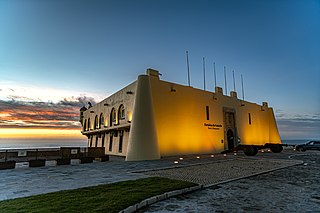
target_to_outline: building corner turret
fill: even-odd
[[[156,130],[153,105],[151,90],[150,79],[150,75],[139,75],[137,82],[136,95],[135,95],[133,111],[131,127],[129,137],[128,148],[127,150],[126,161],[151,160],[160,158],[160,154],[158,144],[157,134]]]
[[[275,117],[273,110],[271,107],[268,108],[269,112],[269,142],[278,144],[281,143],[281,140],[278,129]]]

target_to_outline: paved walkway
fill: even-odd
[[[311,213],[320,212],[320,155],[318,151],[316,152],[308,152],[294,156],[292,159],[303,160],[304,164],[286,168],[263,174],[222,184],[218,184],[204,190],[168,199],[154,204],[145,209],[140,210],[139,212],[156,213],[172,212],[175,213],[179,212],[198,213],[217,212],[221,213],[226,212],[269,212],[280,213],[284,212],[299,213],[309,212]],[[270,159],[273,155],[264,155]]]
[[[59,166],[55,166],[53,161],[47,163],[47,167],[37,168],[30,168],[24,164],[19,164],[16,169],[10,170],[4,170],[0,171],[0,200],[10,199],[51,192],[69,189],[73,189],[77,188],[102,184],[148,177],[148,175],[155,175],[151,173],[149,174],[148,171],[161,169],[164,173],[169,168],[175,168],[182,167],[182,171],[191,171],[196,168],[196,172],[191,172],[190,177],[201,174],[200,171],[207,172],[221,173],[229,171],[230,174],[235,174],[241,170],[243,166],[253,168],[253,164],[257,167],[260,163],[265,161],[250,160],[250,158],[244,158],[240,154],[236,156],[232,154],[227,156],[217,155],[183,156],[183,160],[178,157],[170,157],[154,161],[132,162],[95,162],[91,164],[79,164],[77,160],[72,161],[73,165]],[[259,156],[251,159],[258,159],[262,157],[267,157],[273,153],[260,153]],[[288,154],[277,154],[278,158],[287,158]],[[225,177],[222,179],[234,178],[233,177]],[[260,166],[259,171],[264,167]],[[252,164],[248,162],[257,162]],[[221,166],[216,169],[215,166]],[[213,182],[209,180],[209,184]],[[235,165],[232,168],[231,164]],[[182,173],[187,176],[187,173]]]
[[[204,155],[199,159],[194,156],[183,157],[185,159],[177,164],[173,162],[180,159],[176,157],[172,157],[154,161],[126,162],[122,161],[96,162],[89,164],[79,164],[79,160],[72,160],[72,165],[58,166],[55,165],[55,161],[47,161],[45,167],[31,168],[28,167],[28,163],[21,163],[17,164],[16,169],[8,170],[0,170],[0,200],[12,199],[15,198],[64,190],[103,184],[148,177],[148,176],[138,171],[148,171],[148,170],[190,165],[221,160],[225,158],[221,155],[212,158],[208,155]],[[226,158],[232,159],[233,155]]]
[[[247,177],[264,172],[270,171],[282,168],[299,164],[301,162],[294,160],[279,160],[265,159],[243,158],[238,158],[236,159],[226,160],[223,162],[213,162],[204,164],[178,168],[171,168],[169,169],[146,172],[145,175],[165,177],[175,179],[183,180],[196,183],[201,185],[208,186],[219,183],[240,178]]]

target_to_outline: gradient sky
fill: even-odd
[[[185,50],[189,51],[191,71],[191,86],[203,89],[202,57],[206,58],[207,89],[213,91],[213,62],[216,63],[218,85],[224,88],[223,66],[227,66],[228,92],[232,89],[232,70],[235,70],[237,91],[241,97],[240,74],[244,76],[245,88],[245,100],[258,103],[266,100],[274,109],[282,139],[320,138],[320,0],[223,0],[219,1],[211,0],[125,0],[89,0],[30,0],[26,1],[12,0],[0,0],[0,137],[58,137],[61,131],[61,137],[75,137],[82,138],[79,132],[78,110],[86,101],[97,102],[137,79],[137,75],[145,73],[146,68],[158,69],[162,74],[161,79],[187,85]]]

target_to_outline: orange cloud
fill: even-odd
[[[37,102],[7,101],[0,100],[0,125],[4,128],[30,128],[55,129],[59,128],[68,129],[74,129],[80,127],[79,118],[79,108],[85,104],[85,99],[80,99],[83,101],[69,102],[65,101],[65,100],[58,103],[41,102]]]
[[[92,98],[80,97],[74,100],[70,100],[64,99],[58,103],[46,102],[35,102],[8,100],[10,101],[0,100],[0,138],[42,138],[65,139],[86,139],[86,137],[82,136],[80,131],[79,114],[79,109],[89,101],[93,102]]]

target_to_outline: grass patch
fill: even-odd
[[[39,195],[2,201],[0,203],[0,212],[29,212],[42,212],[40,213],[51,212],[117,212],[129,206],[139,202],[147,198],[167,192],[188,187],[195,186],[196,184],[188,182],[157,177],[152,177],[148,178],[121,182],[71,190],[62,191]]]

